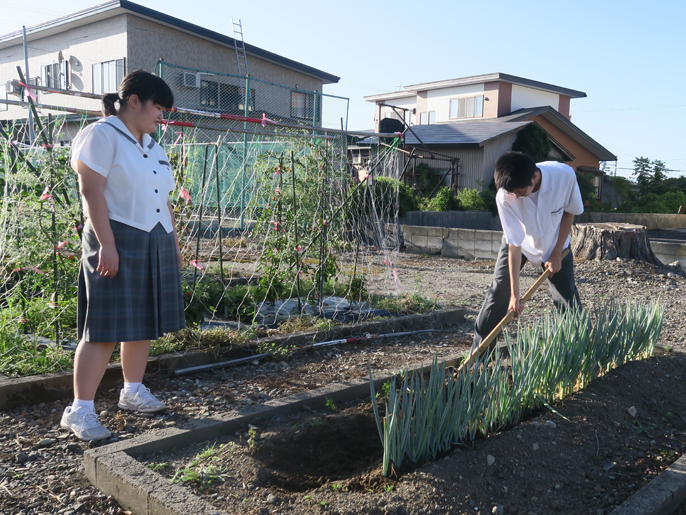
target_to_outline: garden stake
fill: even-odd
[[[293,150],[290,151],[290,160],[292,177],[293,197],[293,206],[294,228],[295,245],[294,246],[296,254],[296,285],[298,301],[298,312],[302,313],[301,293],[300,274],[300,255],[297,249],[299,245],[298,231],[297,210],[296,178],[295,171],[295,163]]]
[[[202,182],[200,190],[201,200],[198,222],[196,246],[196,251],[194,257],[197,263],[199,255],[200,240],[202,229],[202,220],[204,208],[205,190],[205,184],[207,163],[208,147],[205,146],[204,162],[203,169]],[[197,281],[197,275],[198,267],[194,266],[193,283],[193,291],[196,291]],[[182,152],[182,160],[183,158],[183,150]]]
[[[219,146],[220,138],[218,138],[215,148],[215,162],[216,182],[217,204],[218,231],[219,249],[220,279],[221,277],[222,284],[224,284],[223,254],[222,233],[222,210],[221,206],[220,183],[219,160]]]
[[[476,360],[487,350],[504,328],[514,317],[515,312],[511,309],[500,322],[479,345],[476,349],[472,350],[469,356],[458,368],[454,374],[458,375],[464,367],[470,368]],[[521,304],[528,302],[535,292],[549,276],[550,272],[547,268],[521,298]],[[568,247],[562,252],[561,259],[564,259],[570,252]]]
[[[372,335],[368,333],[363,336],[346,338],[297,347],[294,351],[316,347],[331,346],[343,343],[351,343],[393,337],[398,337],[423,333],[433,332],[434,328],[421,330],[395,333],[389,333],[378,335]],[[233,365],[256,360],[273,355],[272,351],[242,358],[216,363],[186,368],[177,370],[172,373],[173,376],[185,375],[218,368],[222,368]]]

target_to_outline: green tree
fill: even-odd
[[[525,153],[532,157],[535,162],[547,161],[552,145],[548,135],[537,123],[531,123],[519,132],[515,141],[512,146],[512,150]]]

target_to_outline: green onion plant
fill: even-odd
[[[488,355],[483,355],[471,369],[463,368],[458,375],[434,358],[428,382],[421,372],[408,373],[404,371],[393,381],[387,399],[384,419],[380,418],[370,364],[370,383],[372,404],[383,449],[383,475],[398,471],[407,460],[415,465],[420,465],[447,451],[455,444],[473,440],[479,435],[513,426],[532,410],[584,388],[590,381],[631,360],[642,359],[652,354],[662,329],[664,310],[657,300],[647,303],[631,301],[625,303],[613,302],[588,310],[568,310],[562,313],[547,314],[540,322],[529,326],[519,325],[516,338],[503,334],[509,357],[503,360],[498,347]]]

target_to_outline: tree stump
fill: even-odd
[[[587,223],[572,225],[572,239],[571,248],[574,256],[589,259],[602,259],[613,260],[617,258],[634,259],[657,265],[662,264],[653,253],[645,226],[638,225],[615,223]]]

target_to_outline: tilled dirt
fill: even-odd
[[[407,474],[390,487],[372,468],[355,476],[349,484],[369,485],[374,492],[347,492],[315,477],[320,485],[303,492],[283,487],[270,494],[267,487],[227,479],[224,486],[240,490],[238,513],[313,513],[321,511],[350,513],[490,513],[496,503],[506,513],[606,513],[683,452],[686,407],[682,406],[684,361],[679,352],[628,365],[555,407],[572,422],[547,412],[508,431],[476,441],[473,446],[455,451],[444,459]],[[386,339],[292,355],[285,361],[250,364],[174,379],[150,377],[145,381],[170,407],[159,416],[145,417],[117,409],[118,391],[111,390],[99,395],[95,402],[103,423],[113,431],[113,438],[99,445],[172,426],[182,427],[189,419],[202,418],[323,386],[333,381],[366,376],[368,363],[376,370],[401,368],[438,354],[445,355],[467,350],[471,342],[474,317],[491,280],[493,262],[456,260],[400,254],[395,262],[402,285],[447,304],[463,305],[467,311],[467,323],[450,330],[396,339]],[[117,503],[101,494],[84,479],[82,453],[89,446],[58,428],[66,400],[0,412],[0,512],[9,514],[74,513],[124,513]],[[609,300],[660,298],[667,311],[661,343],[678,348],[686,345],[685,283],[680,271],[632,262],[592,262],[576,263],[577,283],[585,306]],[[535,295],[522,319],[531,322],[553,307],[545,287]],[[245,457],[245,471],[237,470],[249,477],[257,451],[250,451],[245,436],[228,435],[238,443],[233,454]],[[200,494],[218,507],[229,508],[223,494],[213,486]],[[264,434],[281,434],[298,421],[276,421],[273,429],[260,427]],[[529,264],[523,271],[524,282],[530,284],[540,272]],[[357,431],[364,441],[378,442],[377,432]],[[363,403],[355,406],[338,406],[366,417]],[[320,419],[323,414],[299,413],[303,421]],[[635,405],[638,416],[632,420],[625,410]],[[390,490],[379,492],[376,483]],[[496,461],[489,467],[489,454]]]

